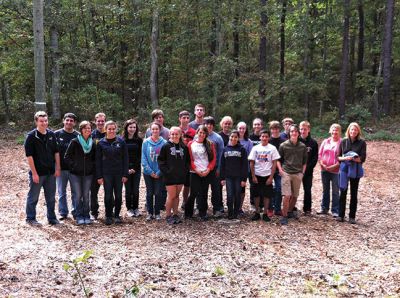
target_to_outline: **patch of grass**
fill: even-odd
[[[365,134],[365,138],[366,140],[383,141],[391,141],[400,142],[400,134],[387,131],[383,130],[380,130],[374,133],[367,133]]]
[[[125,293],[124,297],[129,298],[134,298],[138,296],[140,290],[138,285],[135,285],[129,288],[125,289]]]
[[[16,137],[15,142],[19,145],[23,145],[25,141],[25,135],[19,135],[21,136],[17,136],[17,139]]]
[[[215,276],[224,276],[226,274],[223,268],[219,266],[216,266],[215,270],[214,272]]]

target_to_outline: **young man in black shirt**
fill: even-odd
[[[26,157],[30,168],[29,175],[29,191],[27,196],[26,209],[26,223],[36,226],[41,225],[36,218],[36,208],[41,190],[43,186],[47,209],[47,217],[49,224],[54,225],[60,224],[55,215],[55,203],[56,177],[60,176],[60,161],[58,148],[56,138],[53,132],[48,129],[48,117],[45,111],[40,111],[35,114],[34,119],[36,128],[28,133],[24,144]]]

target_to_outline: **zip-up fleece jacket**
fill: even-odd
[[[63,129],[56,130],[54,133],[56,137],[59,149],[61,170],[70,170],[70,169],[67,163],[65,162],[64,157],[70,142],[78,136],[78,132],[74,130],[71,134],[67,132],[62,128]]]
[[[129,169],[134,169],[136,173],[137,172],[141,170],[141,153],[143,141],[141,138],[131,139],[126,138],[125,140],[127,147],[128,151],[129,165]]]
[[[307,176],[313,175],[313,170],[316,165],[318,161],[318,143],[309,135],[304,139],[300,137],[299,138],[299,139],[302,143],[306,145],[307,149],[308,158],[307,159],[306,171],[305,171],[304,175]]]
[[[105,138],[102,138],[98,143],[96,147],[96,173],[97,179],[103,178],[103,175],[121,175],[128,178],[128,156],[126,144],[124,140],[119,137],[117,137],[111,142]]]
[[[143,174],[147,175],[151,175],[153,173],[157,175],[157,176],[161,176],[161,172],[159,168],[157,160],[160,153],[162,147],[166,142],[165,138],[159,137],[159,138],[156,143],[153,141],[151,137],[148,138],[144,140],[142,147],[142,152],[141,161],[143,169]]]
[[[241,177],[241,181],[246,181],[248,174],[248,165],[247,154],[246,150],[242,145],[238,144],[236,146],[232,146],[228,144],[224,149],[222,154],[221,161],[221,169],[220,174],[221,180],[225,180],[226,177]]]
[[[38,130],[34,129],[28,133],[24,144],[26,157],[32,156],[38,176],[53,175],[55,172],[55,154],[59,152],[59,151],[55,135],[50,129],[46,129],[46,134],[43,140],[40,138]]]
[[[161,149],[160,154],[158,157],[158,165],[163,177],[163,179],[166,185],[184,184],[186,180],[187,174],[189,170],[190,164],[190,157],[188,149],[185,145],[180,143],[176,144],[170,141],[169,141],[163,145]]]
[[[88,176],[94,174],[95,166],[95,153],[94,142],[90,152],[85,154],[80,143],[79,143],[78,139],[73,139],[67,149],[64,158],[69,168],[71,173],[78,176]]]

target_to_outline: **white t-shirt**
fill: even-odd
[[[279,153],[275,146],[269,144],[264,147],[261,143],[253,147],[248,157],[249,160],[255,161],[254,166],[255,171],[255,175],[259,176],[264,177],[271,175],[271,171],[273,163],[273,161],[279,159],[280,157]]]
[[[191,150],[192,156],[196,169],[200,171],[206,171],[209,164],[208,157],[205,146],[201,143],[196,142],[198,141],[194,141],[191,145]]]

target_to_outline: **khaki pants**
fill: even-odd
[[[297,198],[299,195],[299,191],[301,184],[303,176],[303,173],[289,174],[285,172],[284,173],[282,177],[282,195],[285,196],[292,196]]]

